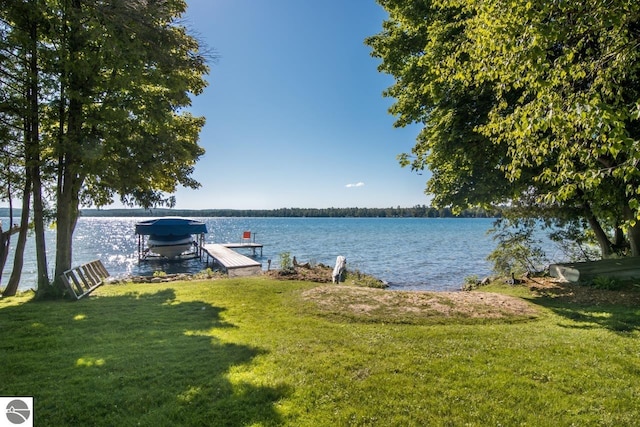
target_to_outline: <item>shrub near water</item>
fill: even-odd
[[[388,287],[386,283],[370,275],[363,273],[358,270],[347,269],[345,272],[345,280],[347,284],[360,287],[377,288],[382,289]]]
[[[292,260],[290,252],[283,252],[279,254],[280,258],[280,266],[282,271],[286,273],[290,273],[294,271],[293,261]]]
[[[312,426],[355,425],[524,425],[547,426],[591,425],[632,426],[640,419],[638,400],[640,317],[636,306],[570,302],[574,291],[531,290],[524,287],[489,287],[483,289],[509,293],[530,302],[539,315],[534,320],[501,318],[498,322],[487,318],[467,324],[454,313],[433,313],[426,319],[411,323],[409,315],[431,298],[447,305],[443,297],[414,299],[412,292],[395,296],[403,299],[404,316],[389,324],[383,310],[377,310],[374,318],[348,315],[353,310],[366,315],[363,298],[341,297],[337,286],[326,285],[332,292],[331,316],[323,315],[325,309],[304,296],[318,287],[307,282],[245,279],[103,286],[90,297],[76,302],[25,302],[19,299],[0,300],[0,352],[4,356],[0,371],[2,395],[34,395],[37,426],[75,425],[265,425]]]

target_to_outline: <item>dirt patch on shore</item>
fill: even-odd
[[[640,306],[640,287],[631,283],[621,290],[598,289],[588,285],[569,283],[546,277],[525,279],[515,286],[523,287],[528,290],[529,296],[522,298],[478,290],[467,292],[463,291],[455,292],[389,291],[378,289],[339,285],[324,285],[303,292],[303,300],[312,304],[322,313],[368,321],[407,323],[421,323],[426,320],[451,319],[502,319],[506,320],[533,319],[539,316],[538,302],[553,301],[570,306],[601,306],[614,305],[632,307]]]
[[[552,278],[530,278],[523,282],[522,285],[528,287],[534,298],[545,298],[554,299],[567,304],[586,305],[593,305],[597,306],[606,305],[635,306],[640,306],[640,288],[637,284],[629,282],[620,289],[616,290],[599,289],[590,285],[570,283]]]
[[[500,294],[484,292],[422,292],[388,291],[376,289],[342,286],[320,286],[303,292],[303,299],[314,304],[321,312],[352,317],[364,320],[381,320],[412,323],[421,319],[436,318],[481,319],[534,318],[539,314],[535,306],[521,299]]]
[[[319,283],[332,283],[333,268],[322,264],[312,265],[308,263],[302,264],[295,264],[293,268],[288,270],[273,270],[265,272],[266,275],[277,280],[290,280],[307,281]],[[345,283],[349,285],[371,288],[386,288],[388,285],[373,276],[354,270],[346,270],[341,277],[341,283]]]
[[[308,264],[304,264],[287,271],[279,270],[272,270],[265,272],[265,275],[278,280],[291,280],[310,281],[320,283],[332,283],[332,273],[333,269],[331,267],[321,264],[311,266]]]

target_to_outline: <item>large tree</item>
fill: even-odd
[[[12,135],[19,135],[12,144],[3,139],[2,147],[18,148],[21,153],[23,213],[28,216],[33,199],[33,221],[37,234],[43,236],[47,200],[51,200],[57,229],[55,278],[70,267],[72,262],[72,238],[81,205],[104,206],[118,197],[126,204],[147,207],[175,204],[172,195],[178,186],[196,188],[200,185],[191,177],[195,163],[205,151],[196,143],[205,118],[192,116],[186,109],[191,105],[191,96],[199,94],[206,86],[207,56],[179,20],[186,9],[185,0],[141,1],[117,0],[0,0],[3,37],[2,62],[13,71],[3,74],[14,77],[17,95],[4,104],[2,114],[10,110],[12,124],[20,124],[20,131],[12,130]],[[48,289],[46,258],[38,259],[39,291]],[[41,252],[38,244],[38,253],[45,254],[43,237]],[[0,136],[7,135],[6,128],[0,128]]]
[[[619,0],[586,5],[576,1],[541,1],[515,2],[503,0],[465,1],[379,0],[390,15],[381,33],[368,39],[374,55],[382,59],[380,70],[392,74],[397,82],[385,93],[397,99],[391,111],[399,116],[398,125],[414,122],[425,124],[411,155],[404,155],[401,160],[416,169],[428,168],[433,172],[426,189],[434,193],[436,203],[460,207],[470,204],[503,203],[524,206],[529,214],[562,218],[581,218],[591,226],[605,257],[625,241],[632,255],[640,255],[640,144],[640,86],[639,82],[640,4]]]
[[[0,16],[2,29],[1,55],[2,63],[0,67],[4,78],[0,80],[4,90],[2,102],[3,136],[4,159],[6,175],[7,196],[11,198],[11,186],[16,180],[12,170],[20,163],[23,171],[22,209],[20,233],[11,277],[3,295],[14,295],[17,289],[22,269],[22,257],[26,240],[27,228],[32,199],[38,273],[38,287],[43,288],[49,284],[44,233],[44,204],[42,194],[39,123],[40,119],[40,100],[39,31],[44,21],[40,0],[3,2]]]
[[[0,277],[4,269],[8,256],[13,228],[13,215],[12,202],[13,188],[19,186],[19,178],[23,177],[22,173],[14,174],[17,166],[24,163],[19,153],[23,151],[21,146],[22,136],[22,130],[19,109],[23,99],[20,95],[22,85],[15,72],[20,62],[20,55],[16,55],[16,45],[8,39],[12,29],[6,8],[0,18],[0,190],[0,200],[8,202],[10,207],[9,224],[0,224]],[[1,2],[0,5],[7,6]]]
[[[109,204],[117,193],[126,204],[138,204],[144,207],[174,203],[170,194],[180,185],[194,188],[199,185],[190,177],[195,163],[204,150],[197,145],[198,135],[205,119],[192,116],[182,108],[190,106],[190,94],[199,94],[206,85],[203,75],[208,71],[204,56],[199,51],[197,42],[177,20],[185,12],[186,4],[183,0],[172,0],[152,2],[66,0],[61,2],[56,25],[60,38],[58,45],[59,96],[56,121],[51,121],[49,137],[57,163],[58,177],[56,199],[57,214],[56,277],[71,266],[72,258],[72,237],[81,203],[100,205]]]

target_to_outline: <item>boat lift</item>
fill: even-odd
[[[204,235],[207,231],[206,224],[202,222],[191,219],[179,217],[166,217],[155,219],[147,220],[136,223],[135,228],[135,232],[138,237],[138,260],[143,261],[151,259],[168,259],[183,260],[199,258],[203,259],[205,253],[204,250],[205,239]],[[166,258],[159,254],[153,252],[153,248],[148,246],[148,242],[153,236],[162,238],[170,241],[172,237],[179,238],[186,235],[196,236],[191,245],[190,249],[172,258]]]

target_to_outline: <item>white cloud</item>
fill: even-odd
[[[359,182],[357,183],[351,183],[346,185],[346,188],[353,188],[366,186],[364,182]]]

